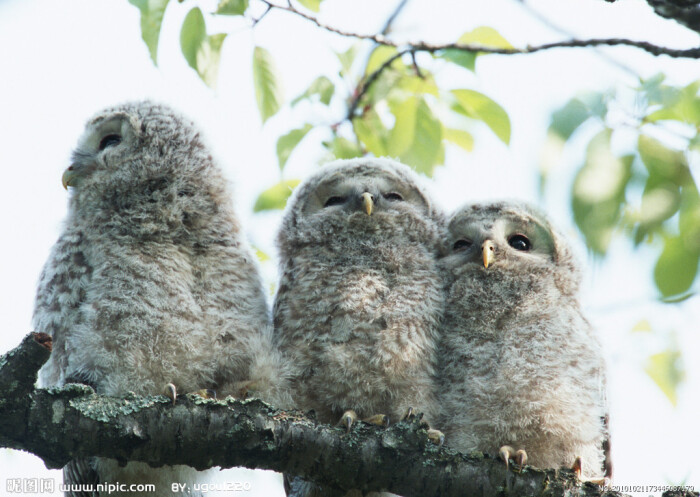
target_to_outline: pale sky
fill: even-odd
[[[0,245],[0,314],[3,318],[0,353],[13,348],[30,329],[36,280],[66,214],[67,193],[59,180],[86,119],[102,107],[130,99],[151,98],[169,103],[197,120],[234,186],[234,201],[253,243],[272,254],[279,213],[252,216],[252,206],[258,193],[279,179],[275,147],[277,136],[306,122],[321,123],[338,121],[344,111],[339,105],[324,113],[310,115],[308,106],[284,111],[262,127],[255,104],[251,71],[251,52],[255,43],[270,49],[278,65],[288,100],[301,93],[316,76],[338,72],[334,51],[347,50],[350,40],[320,31],[304,20],[274,11],[252,30],[241,20],[224,19],[209,25],[210,33],[218,30],[231,32],[224,46],[218,88],[214,93],[187,66],[179,50],[179,28],[191,4],[171,2],[161,34],[159,68],[153,66],[140,36],[138,10],[125,0],[74,0],[70,2],[0,0],[0,152],[5,190],[0,199],[0,223],[5,234]],[[650,253],[634,252],[625,239],[615,242],[609,258],[599,263],[588,258],[583,300],[588,316],[600,332],[608,358],[616,485],[685,483],[700,488],[700,463],[695,451],[700,444],[697,415],[700,410],[700,334],[694,324],[700,322],[700,300],[697,296],[676,307],[654,303]],[[531,55],[481,57],[475,74],[446,68],[436,76],[444,87],[478,89],[502,104],[512,118],[512,144],[506,148],[489,132],[474,127],[478,145],[473,153],[448,149],[446,167],[439,168],[428,186],[447,210],[468,201],[508,197],[538,202],[534,172],[539,164],[551,112],[579,91],[633,86],[636,79],[590,49],[560,49]],[[394,25],[396,39],[453,42],[464,32],[485,24],[497,28],[515,47],[552,41],[563,38],[533,17],[516,1],[412,0]],[[598,0],[534,0],[529,4],[578,37],[628,37],[676,47],[698,46],[699,35],[655,16],[642,0],[621,0],[613,4]],[[361,32],[377,32],[396,2],[326,0],[320,16],[329,24]],[[602,50],[645,78],[663,70],[672,84],[686,84],[700,77],[700,62],[652,56],[630,47]],[[672,335],[683,352],[687,376],[679,391],[679,404],[675,409],[642,369],[649,354],[663,350]],[[572,238],[582,259],[586,259],[585,248],[571,221],[568,199],[573,170],[581,162],[581,147],[574,144],[563,152],[565,166],[556,171],[544,207]],[[59,472],[48,473],[37,457],[0,449],[0,494],[6,490],[5,479],[38,475],[58,478]],[[285,170],[285,178],[304,177],[324,155],[320,145],[324,133],[315,130],[292,156]],[[252,495],[283,495],[279,481],[248,472],[221,478],[253,481]],[[649,319],[655,332],[634,334],[629,331],[639,319]],[[265,265],[265,275],[272,283],[276,275],[276,262]],[[213,10],[216,2],[208,1],[203,10]]]

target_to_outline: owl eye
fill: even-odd
[[[119,144],[122,141],[120,136],[116,134],[109,134],[102,138],[99,144],[98,150],[101,151],[107,148],[107,147]]]
[[[402,195],[396,192],[388,192],[390,193],[385,193],[383,194],[384,198],[390,201],[403,201],[403,199]]]
[[[345,203],[346,199],[346,197],[338,196],[333,196],[329,198],[328,198],[324,204],[324,207],[328,207],[338,205]]]
[[[471,247],[473,243],[471,240],[465,239],[460,239],[454,243],[453,248],[454,251],[462,251],[467,249]]]
[[[528,238],[524,235],[520,234],[516,234],[512,236],[508,239],[509,245],[517,250],[522,251],[528,251],[531,247],[531,243]]]

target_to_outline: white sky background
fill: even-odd
[[[336,74],[339,68],[332,50],[345,50],[351,41],[319,30],[304,20],[279,12],[272,12],[252,31],[240,19],[209,23],[209,31],[232,31],[224,45],[217,92],[211,92],[187,66],[179,50],[179,28],[191,4],[170,2],[161,34],[159,68],[153,67],[139,33],[139,11],[125,0],[74,0],[70,2],[0,0],[0,159],[4,189],[0,199],[0,315],[2,319],[0,354],[14,347],[29,330],[36,282],[66,213],[67,196],[59,180],[86,119],[102,107],[126,100],[148,97],[167,102],[193,117],[202,127],[234,186],[235,203],[254,243],[271,254],[279,214],[251,215],[256,195],[279,179],[275,147],[277,136],[306,122],[334,122],[342,118],[342,107],[332,108],[327,114],[309,116],[309,106],[283,112],[262,127],[255,103],[251,71],[251,53],[255,43],[270,49],[278,65],[288,100],[301,93],[316,76]],[[620,239],[605,262],[589,261],[582,302],[600,332],[608,354],[615,484],[659,485],[685,482],[700,490],[700,431],[697,427],[700,385],[700,299],[696,297],[678,306],[655,304],[649,253],[633,252],[626,240]],[[512,144],[506,148],[489,132],[477,132],[476,150],[470,154],[449,148],[446,167],[438,169],[430,188],[446,208],[452,209],[467,201],[507,197],[536,201],[536,174],[551,112],[580,90],[599,90],[635,84],[635,79],[589,49],[561,49],[531,55],[480,57],[475,75],[463,70],[446,70],[437,76],[443,86],[481,90],[506,107],[513,124]],[[449,42],[481,24],[495,27],[515,46],[553,41],[563,38],[530,15],[517,1],[412,0],[393,26],[395,39]],[[655,16],[642,0],[621,0],[613,5],[599,0],[534,0],[529,4],[578,37],[628,37],[675,47],[698,46],[699,35]],[[361,32],[377,32],[398,1],[326,0],[320,16],[326,23]],[[675,409],[642,370],[648,355],[663,350],[672,335],[683,351],[687,377],[679,392],[679,403]],[[700,62],[652,56],[630,47],[603,50],[646,78],[662,70],[673,84],[685,84],[700,77]],[[583,245],[571,222],[568,198],[573,168],[583,159],[580,147],[571,147],[564,152],[565,167],[554,172],[546,206],[553,218],[569,232],[583,259]],[[6,490],[5,478],[51,475],[37,457],[1,449],[0,454],[0,495]],[[314,169],[323,155],[320,144],[324,134],[315,130],[292,156],[285,170],[285,178],[301,177]],[[284,494],[278,481],[247,472],[222,479],[253,481],[252,495]],[[649,319],[656,331],[652,334],[630,333],[632,326],[642,318]],[[274,282],[276,263],[266,265],[266,276]]]

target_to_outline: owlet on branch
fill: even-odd
[[[160,394],[168,383],[185,392],[211,387],[222,397],[252,383],[262,389],[270,360],[270,325],[265,296],[256,263],[244,239],[232,207],[228,185],[193,123],[165,106],[147,102],[132,102],[103,110],[90,119],[73,155],[71,165],[63,174],[63,186],[72,188],[67,219],[40,277],[33,320],[35,330],[53,335],[53,353],[40,373],[40,382],[47,387],[79,382],[92,386],[97,393],[113,396]],[[66,483],[116,482],[156,484],[157,495],[172,495],[171,483],[195,480],[196,471],[186,466],[152,468],[144,463],[132,462],[123,467],[111,459],[93,458],[73,461],[63,470]]]
[[[449,219],[447,238],[441,262],[448,288],[443,335],[440,346],[440,402],[443,409],[440,426],[445,430],[446,443],[462,451],[499,452],[507,462],[510,458],[542,468],[572,467],[589,478],[603,475],[604,455],[607,440],[605,382],[605,366],[601,346],[595,333],[581,312],[578,296],[580,279],[579,268],[567,243],[542,214],[524,204],[511,202],[465,205]]]
[[[273,310],[274,342],[288,358],[292,371],[291,382],[296,408],[314,410],[320,422],[336,424],[340,418],[349,427],[358,417],[380,423],[387,420],[398,421],[412,408],[432,421],[437,411],[433,396],[436,345],[444,300],[437,258],[443,217],[408,167],[388,159],[364,158],[332,163],[323,167],[300,185],[290,199],[277,239],[281,261],[281,278]],[[292,491],[296,495],[317,495],[306,491]]]

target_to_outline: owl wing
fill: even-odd
[[[63,234],[53,248],[50,256],[42,271],[38,286],[33,318],[34,331],[47,333],[52,336],[53,346],[51,357],[40,373],[40,383],[44,386],[60,386],[66,383],[66,377],[68,366],[68,352],[66,343],[72,331],[81,320],[79,308],[86,297],[86,291],[92,275],[92,269],[83,252],[84,242],[82,233],[69,231]]]

